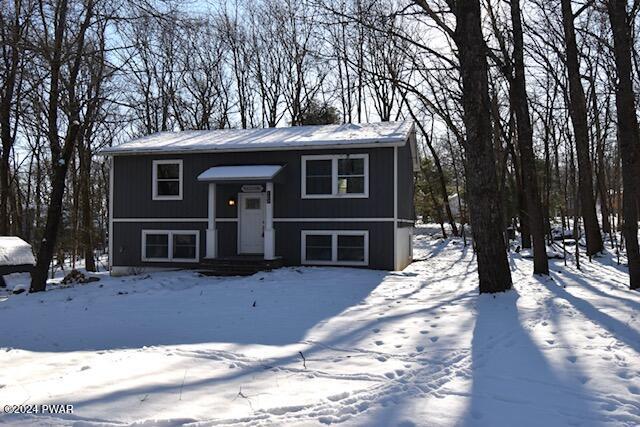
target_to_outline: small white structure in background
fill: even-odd
[[[5,283],[1,276],[13,273],[26,272],[31,272],[35,263],[35,259],[31,245],[18,237],[12,236],[0,236],[0,286],[4,287]]]
[[[32,266],[35,265],[35,257],[34,257],[31,245],[18,237],[12,236],[0,236],[0,266],[11,266],[28,265]]]
[[[452,194],[448,199],[451,211],[454,219],[459,220],[461,219],[461,212],[460,207],[464,211],[466,211],[466,204],[464,199],[458,194]]]

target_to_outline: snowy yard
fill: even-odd
[[[415,258],[421,260],[400,273],[334,268],[287,268],[246,278],[207,278],[188,271],[123,278],[103,277],[100,282],[36,294],[13,295],[0,302],[0,318],[3,330],[0,345],[0,404],[73,403],[74,414],[55,416],[4,416],[0,422],[53,424],[120,425],[146,421],[150,424],[176,425],[203,420],[203,425],[318,425],[336,423],[347,426],[399,426],[640,425],[640,293],[627,290],[627,274],[608,257],[582,263],[582,272],[551,259],[552,280],[540,281],[531,276],[532,261],[515,254],[510,261],[516,290],[503,294],[478,296],[474,255],[458,241],[432,239],[424,227],[416,238]]]

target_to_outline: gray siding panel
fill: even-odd
[[[197,182],[197,176],[210,167],[222,165],[257,164],[277,164],[286,165],[274,183],[274,218],[393,218],[393,147],[371,149],[274,151],[251,153],[232,153],[118,156],[114,157],[114,189],[113,212],[114,218],[208,218],[208,183]],[[358,199],[301,199],[301,156],[319,154],[364,154],[369,154],[369,197]],[[340,222],[275,222],[276,238],[276,255],[283,257],[286,265],[300,265],[300,230],[369,230],[369,268],[394,269],[393,222]],[[143,229],[200,230],[200,259],[205,257],[207,221],[186,223],[174,222],[118,222],[114,223],[113,266],[143,266],[197,268],[196,263],[162,263],[141,261],[141,233]],[[183,159],[183,201],[152,201],[152,161],[160,159]],[[413,219],[413,179],[410,148],[406,145],[398,149],[398,212],[401,219]],[[221,218],[237,218],[237,206],[229,206],[228,199],[237,199],[241,184],[217,184],[216,199],[216,217]],[[237,254],[237,222],[217,222],[219,256],[232,256]]]
[[[142,262],[142,230],[200,230],[200,246],[199,248],[200,260],[205,256],[205,237],[206,223],[193,223],[155,222],[153,223],[114,223],[113,228],[114,232],[113,259],[113,266],[149,266],[162,267],[185,268],[196,268],[199,263],[149,262]]]
[[[276,255],[283,257],[285,265],[297,266],[301,264],[301,230],[369,230],[369,268],[389,270],[393,270],[393,222],[368,223],[364,222],[334,223],[291,223],[278,223],[274,225],[276,232]],[[185,223],[167,222],[157,223],[114,223],[114,266],[147,266],[181,268],[198,268],[198,263],[142,262],[141,258],[142,250],[141,244],[142,230],[156,229],[161,230],[200,230],[200,259],[205,257],[205,237],[206,223]],[[219,255],[220,257],[237,255],[237,224],[233,222],[217,222]]]
[[[367,223],[352,222],[348,223],[276,223],[276,255],[283,257],[286,265],[301,265],[301,230],[369,230],[369,268],[387,270],[394,270],[394,249],[393,222],[377,223]]]
[[[207,216],[208,184],[197,181],[197,176],[210,167],[222,165],[255,164],[279,164],[286,165],[274,185],[274,216],[279,218],[316,217],[393,217],[393,147],[372,149],[279,151],[250,153],[225,153],[205,154],[114,156],[114,218],[203,218]],[[369,153],[369,199],[301,199],[301,156],[317,154],[356,154]],[[183,159],[183,201],[152,201],[152,161],[160,159]],[[235,209],[226,209],[226,201],[233,195],[232,186],[225,185],[228,189],[221,191],[217,198],[218,202],[224,202],[225,206],[218,205],[218,216],[225,217],[235,215]]]
[[[237,255],[237,247],[238,243],[237,238],[237,222],[217,222],[218,242],[218,257],[225,257]]]
[[[415,220],[414,194],[414,176],[412,159],[410,146],[408,143],[403,146],[398,148],[398,218],[402,219]]]

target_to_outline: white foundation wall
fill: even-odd
[[[116,277],[137,275],[156,272],[168,271],[172,271],[179,270],[179,268],[147,267],[149,266],[112,266],[110,271],[110,275]]]
[[[395,270],[400,271],[407,267],[413,260],[413,251],[412,247],[413,231],[413,227],[399,227],[396,231],[395,266]]]

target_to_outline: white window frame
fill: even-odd
[[[141,247],[141,260],[145,262],[199,262],[200,250],[200,230],[167,230],[145,229],[142,230]],[[196,239],[195,240],[195,258],[192,259],[188,258],[173,258],[173,238],[174,234],[184,234],[195,235]],[[168,258],[148,258],[146,254],[146,236],[150,234],[166,234],[168,237]]]
[[[164,159],[162,160],[153,160],[152,165],[152,200],[183,200],[183,159]],[[179,164],[179,195],[158,195],[158,185],[157,166],[164,164]]]
[[[305,155],[301,156],[301,199],[318,199],[341,198],[369,198],[369,154],[337,154],[335,155]],[[360,159],[364,159],[364,193],[348,193],[342,194],[338,192],[338,159]],[[332,160],[332,190],[331,194],[307,194],[306,187],[306,162],[310,160]]]
[[[369,266],[369,230],[301,230],[301,263],[304,265],[325,265],[348,266]],[[338,235],[349,235],[364,236],[364,261],[360,262],[356,261],[338,261]],[[306,260],[306,237],[309,235],[328,235],[332,236],[331,244],[332,250],[332,261],[324,261]]]

